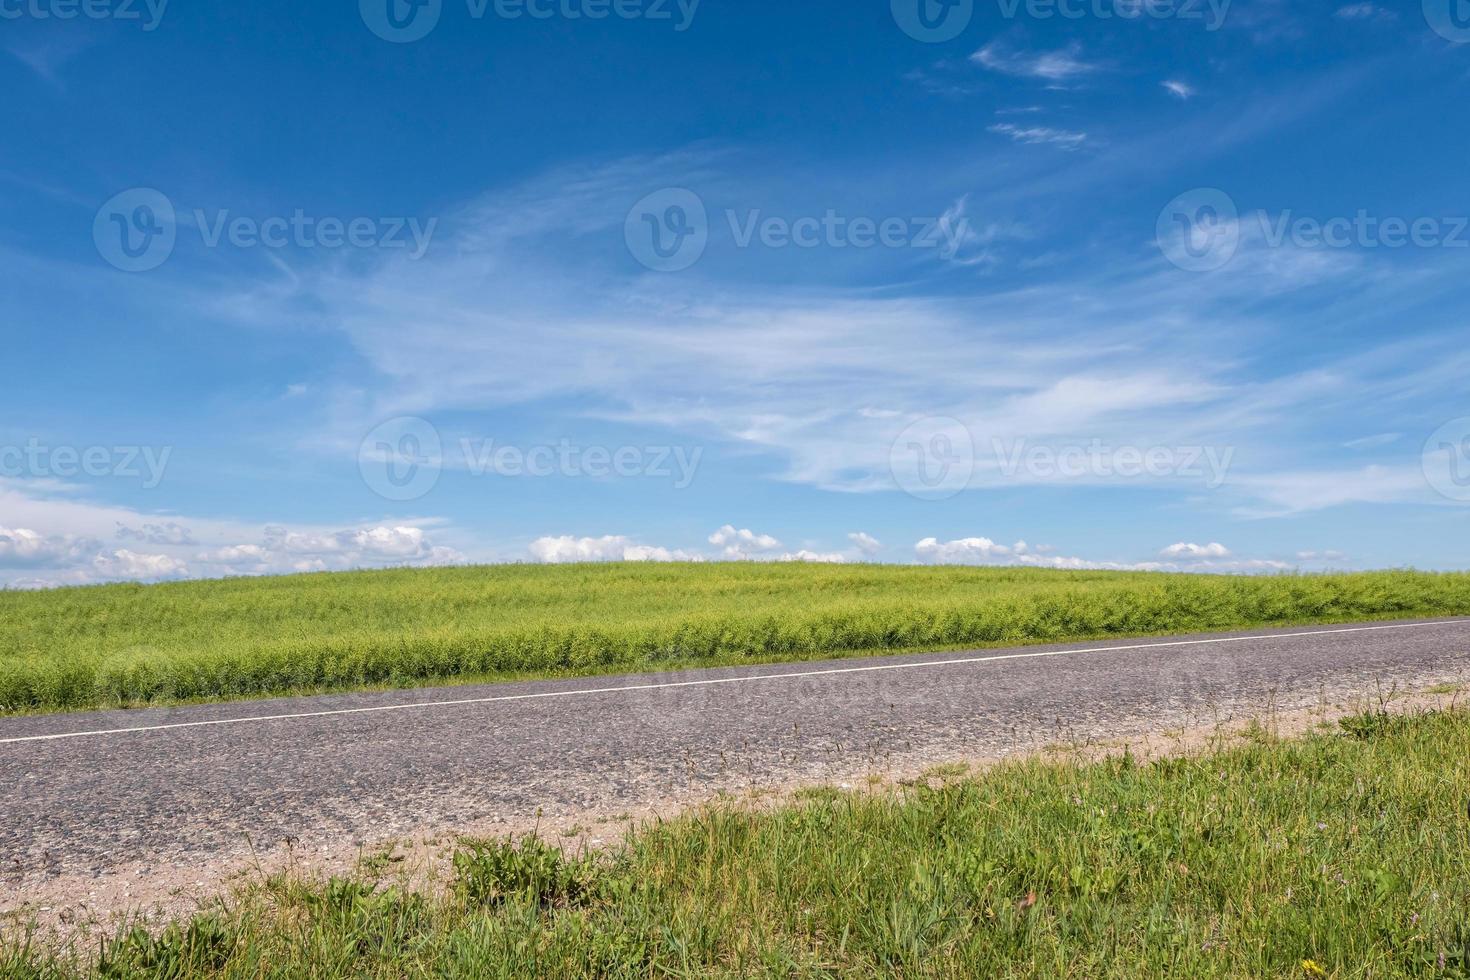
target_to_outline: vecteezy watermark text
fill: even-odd
[[[738,249],[762,248],[773,249],[934,249],[941,258],[953,258],[973,234],[967,218],[846,215],[828,207],[819,215],[775,215],[758,208],[740,210],[731,208],[721,213],[731,243]],[[624,240],[631,255],[647,268],[664,272],[683,271],[701,259],[709,244],[713,230],[706,205],[700,196],[687,188],[666,188],[643,197],[630,208],[624,223]]]
[[[212,249],[227,246],[239,249],[372,249],[405,250],[411,259],[421,258],[428,249],[438,223],[437,217],[422,221],[416,217],[342,217],[315,215],[297,207],[289,214],[263,217],[236,215],[229,209],[195,209],[189,212],[183,226],[196,230],[204,247]],[[152,188],[134,188],[114,196],[99,208],[93,224],[94,243],[100,255],[110,264],[126,272],[152,271],[168,260],[176,246],[181,222],[171,199]]]
[[[141,23],[143,32],[151,32],[160,26],[170,0],[0,0],[0,20],[74,20],[79,18],[96,21],[111,20],[126,22],[136,21]]]
[[[996,0],[1003,18],[1011,20],[1023,17],[1039,20],[1159,20],[1200,21],[1207,31],[1217,31],[1224,25],[1232,0]]]
[[[564,439],[556,443],[524,447],[488,439],[478,440],[463,438],[459,445],[468,472],[473,476],[533,477],[647,478],[671,480],[674,489],[685,489],[693,483],[703,452],[702,447],[664,446],[581,446]]]
[[[71,479],[78,477],[140,479],[143,489],[153,489],[161,485],[174,447],[96,445],[84,447],[67,445],[49,446],[32,436],[24,445],[0,445],[0,476],[12,478],[48,478]]]
[[[676,490],[686,489],[694,482],[703,454],[702,447],[651,445],[582,445],[567,439],[527,446],[486,438],[464,437],[447,453],[437,428],[425,419],[403,416],[380,424],[365,437],[359,449],[359,469],[366,484],[377,494],[389,500],[406,501],[425,496],[435,485],[445,468],[462,470],[472,477],[535,478],[649,479],[667,481]]]
[[[1270,248],[1331,249],[1470,249],[1470,216],[1384,216],[1359,208],[1351,215],[1329,216],[1301,215],[1289,208],[1273,214],[1261,209],[1241,215],[1230,195],[1216,188],[1198,188],[1177,196],[1160,212],[1156,225],[1156,243],[1171,263],[1187,271],[1212,271],[1230,264],[1246,235]]]
[[[1115,444],[1096,437],[1084,443],[1034,443],[1026,438],[989,440],[990,459],[977,450],[977,441],[966,424],[952,417],[925,417],[908,424],[889,448],[890,469],[897,486],[909,495],[929,501],[952,497],[973,485],[977,471],[1023,484],[1087,481],[1187,480],[1201,483],[1208,489],[1217,489],[1224,484],[1235,455],[1234,447]]]
[[[1217,31],[1224,25],[1232,0],[993,0],[1000,17],[1007,20],[1026,18],[1037,20],[1159,20],[1198,21],[1209,31]],[[943,43],[956,39],[968,29],[974,17],[977,0],[890,0],[891,14],[898,27],[911,38],[924,43]]]
[[[577,21],[634,20],[670,23],[675,32],[684,32],[690,28],[702,0],[464,0],[465,11],[470,20],[479,21],[491,17],[509,21],[530,20],[537,21],[558,20]],[[359,13],[367,28],[380,38],[393,43],[411,43],[427,37],[437,26],[444,12],[444,0],[359,0]]]
[[[1235,454],[1234,447],[1194,446],[1157,446],[1114,445],[1097,438],[1083,444],[1058,446],[1028,445],[1025,439],[1010,442],[994,439],[991,445],[1001,473],[1008,478],[1027,477],[1045,481],[1054,479],[1115,478],[1127,480],[1180,478],[1202,480],[1208,489],[1218,489],[1224,483]]]

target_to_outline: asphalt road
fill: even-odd
[[[964,755],[985,756],[1032,748],[1063,738],[1105,738],[1256,713],[1268,703],[1282,709],[1309,707],[1320,700],[1470,677],[1470,619],[1036,647],[491,686],[428,689],[135,711],[0,719],[0,878],[11,890],[58,875],[103,875],[120,866],[172,866],[244,854],[291,839],[308,845],[367,841],[408,834],[589,807],[637,809],[655,799],[706,794],[716,788],[836,777],[887,765]]]

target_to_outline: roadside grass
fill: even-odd
[[[1365,715],[1345,720],[1336,731],[1283,741],[1262,730],[1246,741],[1223,736],[1209,753],[1138,763],[1126,756],[1099,762],[1016,761],[969,777],[947,769],[900,789],[812,792],[771,810],[723,804],[635,831],[613,852],[568,855],[541,842],[467,842],[456,855],[450,887],[425,895],[370,877],[315,883],[276,877],[162,932],[129,931],[103,944],[100,957],[0,946],[1,977],[491,977],[800,976],[1015,977],[1470,977],[1470,713],[1449,711],[1410,716]]]
[[[477,567],[340,573],[143,585],[125,584],[35,592],[0,591],[0,714],[175,703],[294,693],[784,661],[874,652],[1031,643],[1383,618],[1470,614],[1470,574],[1399,571],[1339,575],[1211,576],[1028,569],[720,563]]]

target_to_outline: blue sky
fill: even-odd
[[[0,391],[0,584],[30,586],[463,561],[792,558],[1228,571],[1470,565],[1469,183],[1470,4],[1158,0],[883,0],[797,4],[718,0],[453,0],[202,5],[152,0],[0,0],[0,253],[6,385]]]

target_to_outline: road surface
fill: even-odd
[[[1257,713],[1269,703],[1283,710],[1309,707],[1323,699],[1470,678],[1470,618],[1047,646],[573,680],[380,692],[175,708],[0,719],[0,891],[14,897],[55,878],[103,877],[119,868],[176,867],[243,855],[290,840],[305,848],[480,826],[490,822],[593,808],[637,811],[651,801],[706,796],[718,788],[836,778],[887,766],[962,756],[996,756],[1068,738],[1107,738]]]

